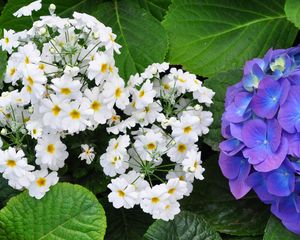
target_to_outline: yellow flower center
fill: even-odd
[[[163,85],[164,90],[169,90],[170,89],[170,85],[166,83],[164,84]]]
[[[121,190],[119,190],[118,193],[119,197],[123,197],[121,198],[125,197],[125,192]]]
[[[101,105],[99,101],[93,101],[90,107],[95,111],[99,111],[101,107]]]
[[[45,64],[42,63],[39,65],[39,69],[44,70],[45,68]]]
[[[185,152],[187,148],[185,144],[178,144],[177,150],[179,151],[177,152],[184,153]]]
[[[142,89],[139,93],[139,97],[141,98],[145,95],[145,91],[143,90]]]
[[[11,68],[9,73],[11,77],[12,76],[15,74],[16,70],[16,68],[14,67],[12,68]]]
[[[73,110],[69,113],[70,117],[74,120],[79,119],[81,114],[80,113],[78,110],[75,109]]]
[[[192,127],[190,126],[188,126],[183,129],[183,130],[185,134],[189,134],[192,130]]]
[[[187,81],[184,79],[179,77],[178,80],[179,82],[184,83]]]
[[[183,176],[179,176],[179,180],[184,181],[185,179],[185,177]]]
[[[6,165],[11,168],[12,168],[16,166],[16,161],[11,159],[10,159],[6,161]]]
[[[49,144],[47,147],[47,152],[51,154],[53,154],[55,152],[55,148],[54,144]]]
[[[57,105],[55,105],[51,110],[54,116],[58,116],[61,110],[61,108]]]
[[[29,57],[27,55],[25,58],[25,63],[28,64],[30,63]]]
[[[171,196],[176,190],[175,188],[172,188],[168,190],[168,192]]]
[[[107,71],[108,65],[109,64],[101,64],[101,72],[104,73]]]
[[[36,182],[39,187],[42,187],[46,185],[46,179],[41,177],[42,178],[37,179]]]
[[[8,44],[10,40],[9,39],[7,36],[5,39],[5,43]]]
[[[27,92],[32,93],[32,89],[28,84],[26,88]]]
[[[156,149],[156,144],[152,142],[148,144],[147,145],[147,149],[151,151],[152,150]]]
[[[68,88],[61,88],[61,92],[60,90],[61,94],[67,95],[70,95],[71,94],[71,90]]]
[[[117,88],[115,91],[115,96],[116,98],[120,98],[122,93],[122,89],[121,88]]]
[[[33,78],[30,76],[29,75],[26,79],[29,85],[32,86],[33,86],[34,82]]]
[[[152,203],[155,204],[159,203],[160,201],[161,200],[157,197],[153,197],[151,200]]]

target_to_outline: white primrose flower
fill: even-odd
[[[112,191],[108,196],[109,201],[113,203],[114,208],[119,208],[123,207],[129,209],[129,208],[133,208],[134,206],[137,202],[138,198],[138,194],[136,191],[134,186],[128,183],[125,179],[121,178],[112,179],[112,180],[110,184],[108,184],[108,188]]]
[[[82,95],[82,93],[80,91],[81,86],[82,86],[79,80],[73,80],[72,76],[65,74],[60,78],[58,78],[52,79],[53,86],[52,84],[51,87],[54,91],[55,91],[57,95],[59,95],[64,98],[73,99],[77,99],[81,97]]]
[[[139,155],[143,160],[152,161],[157,161],[161,159],[157,159],[156,158],[155,154],[156,155],[160,158],[161,154],[157,154],[157,153],[161,153],[165,151],[166,149],[166,142],[161,132],[159,132],[155,133],[152,129],[151,131],[148,131],[145,135],[141,135],[137,136],[137,138],[134,144],[134,146]]]
[[[193,97],[198,100],[199,103],[203,103],[208,106],[209,106],[213,103],[212,99],[215,94],[215,92],[210,89],[209,89],[205,87],[200,87],[200,89],[196,91],[193,92]]]
[[[94,148],[89,146],[90,145],[84,144],[81,145],[82,151],[82,152],[79,156],[79,157],[81,160],[85,160],[87,164],[91,164],[95,157]]]
[[[169,195],[167,191],[169,191],[168,190],[165,184],[159,184],[161,185],[156,185],[151,188],[151,187],[148,188],[141,192],[141,199],[142,197],[141,203],[141,207],[144,212],[149,213],[155,216],[157,216],[159,213],[166,200],[167,202]]]
[[[0,150],[0,172],[4,174],[3,175],[4,178],[9,180],[9,185],[13,187],[13,188],[20,189],[23,187],[27,187],[29,185],[33,178],[31,171],[34,170],[34,166],[28,164],[23,151],[22,150],[16,151],[16,149],[11,147],[8,148],[8,149],[4,151]]]
[[[198,117],[186,114],[187,115],[181,116],[180,120],[175,121],[171,126],[172,126],[172,135],[175,139],[177,141],[191,142],[193,143],[197,141],[198,137],[201,133],[201,129],[199,127],[199,123],[200,121]]]
[[[108,152],[113,152],[119,154],[125,154],[127,153],[127,149],[126,149],[130,144],[130,137],[127,135],[122,135],[115,139],[111,139],[109,142],[108,146],[106,150]]]
[[[28,64],[24,71],[23,82],[24,88],[23,88],[25,93],[26,91],[31,97],[31,101],[35,101],[35,99],[41,99],[46,90],[45,85],[47,81],[47,79],[44,74],[37,66],[32,64]]]
[[[153,102],[153,98],[155,97],[157,91],[153,90],[153,83],[150,82],[150,80],[147,80],[138,91],[136,88],[133,93],[133,100],[137,109],[141,109]]]
[[[107,81],[104,85],[103,95],[104,101],[108,108],[113,108],[114,104],[115,105],[120,109],[125,109],[125,108],[129,103],[129,94],[128,89],[125,88],[125,85],[124,80],[119,77],[115,78],[110,81]]]
[[[112,177],[116,176],[118,174],[123,174],[128,169],[129,165],[128,161],[129,159],[129,157],[127,153],[126,154],[122,154],[115,152],[108,152],[101,155],[100,160],[100,164],[103,168],[104,173],[109,176]]]
[[[201,156],[201,152],[198,152],[194,150],[192,150],[188,152],[186,157],[182,162],[184,172],[185,171],[191,173],[195,176],[196,179],[202,180],[204,179],[203,174],[203,173],[205,170],[202,166]]]
[[[34,11],[37,11],[41,9],[42,5],[42,3],[41,5],[42,0],[38,0],[36,1],[35,1],[29,4],[28,5],[21,8],[17,11],[14,13],[12,14],[16,17],[28,16],[32,15],[33,10]]]
[[[184,196],[188,194],[188,192],[187,183],[184,181],[182,181],[178,178],[171,178],[173,179],[169,179],[166,185],[168,194],[169,194],[169,198],[171,198],[175,200],[179,200],[183,198]]]
[[[83,98],[82,98],[80,102],[79,100],[69,103],[71,104],[65,105],[63,109],[66,114],[63,118],[61,123],[63,129],[68,131],[70,133],[75,133],[80,131],[84,131],[87,127],[87,126],[91,126],[91,123],[90,118],[93,113],[93,110],[89,108],[89,103],[87,99]]]
[[[104,104],[103,99],[103,97],[101,93],[100,94],[101,90],[99,87],[95,87],[92,89],[87,89],[84,91],[84,95],[90,100],[90,107],[93,111],[93,118],[96,123],[101,124],[105,124],[107,120],[111,118],[113,113],[112,109],[107,108],[106,104]]]
[[[45,134],[39,139],[37,145],[35,146],[36,156],[36,163],[42,167],[44,168],[48,168],[52,170],[56,171],[60,168],[62,168],[65,164],[65,160],[69,155],[67,151],[66,150],[66,145],[61,142],[60,137],[59,135],[55,134],[56,135]]]
[[[18,48],[18,52],[17,52],[14,54],[15,56],[19,61],[22,67],[26,67],[30,64],[37,64],[41,61],[40,52],[35,44],[31,42],[29,42],[29,43],[23,46],[21,46]]]
[[[104,53],[96,53],[93,58],[93,61],[90,61],[87,73],[88,78],[91,80],[95,79],[95,81],[96,85],[100,85],[105,81],[106,81],[110,82],[116,70],[114,68],[114,59],[112,58],[108,55]]]
[[[18,67],[18,62],[16,60],[12,59],[13,60],[9,60],[7,66],[4,81],[6,83],[11,83],[12,85],[16,85],[17,81],[22,77],[22,73]]]
[[[153,212],[153,218],[156,219],[161,219],[165,221],[173,220],[176,214],[180,213],[180,205],[176,200],[172,199],[167,199],[161,203],[159,211],[157,211]]]
[[[10,55],[12,52],[13,48],[15,48],[19,46],[18,36],[16,35],[14,30],[8,30],[8,32],[5,28],[4,31],[3,37],[0,41],[0,45],[1,45],[3,51],[7,51]]]
[[[68,104],[70,104],[68,99],[66,99],[60,95],[59,96],[52,94],[48,97],[50,98],[45,98],[41,100],[39,107],[39,112],[41,113],[44,126],[48,126],[52,129],[54,129],[58,130],[62,128],[61,124],[62,122],[62,118],[66,116],[67,113],[63,111],[64,107],[65,109]]]
[[[34,172],[33,173],[35,178],[34,179],[28,187],[29,193],[30,196],[35,198],[37,199],[41,199],[50,189],[50,187],[56,184],[58,184],[57,183],[59,179],[57,173],[58,172],[52,172],[48,174],[48,170],[47,169],[43,169],[41,170],[37,170]]]

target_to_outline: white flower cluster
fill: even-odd
[[[113,178],[108,187],[111,191],[108,197],[116,208],[124,207],[129,209],[139,204],[145,213],[150,213],[155,219],[171,220],[180,210],[179,200],[191,193],[194,179],[202,180],[204,170],[201,159],[201,153],[197,145],[200,137],[209,131],[209,127],[213,121],[212,113],[206,110],[212,103],[213,91],[203,86],[196,76],[180,69],[172,68],[166,63],[150,65],[143,73],[131,76],[127,84],[119,75],[114,60],[114,52],[119,53],[120,46],[115,41],[116,36],[112,32],[111,28],[105,26],[92,16],[75,12],[72,19],[59,17],[54,14],[55,6],[50,4],[50,16],[42,16],[29,30],[18,32],[4,30],[4,37],[0,41],[1,48],[9,53],[9,57],[4,81],[7,91],[2,93],[0,100],[0,121],[1,129],[0,171],[8,181],[9,185],[17,189],[27,188],[31,197],[42,198],[52,185],[58,182],[57,171],[63,167],[69,155],[64,138],[88,130],[93,131],[100,125],[106,125],[108,132],[117,136],[110,140],[106,152],[99,158],[105,174]],[[41,0],[37,0],[13,14],[18,17],[30,15],[41,8]],[[79,157],[90,165],[95,157],[94,147],[79,142],[83,150]]]
[[[170,220],[180,212],[179,200],[191,193],[194,179],[203,180],[204,169],[201,164],[201,153],[198,148],[197,144],[201,136],[208,133],[209,127],[213,122],[212,113],[204,109],[212,104],[213,91],[203,86],[201,81],[197,79],[195,75],[173,68],[169,69],[168,63],[150,65],[144,72],[130,77],[126,90],[129,94],[130,103],[124,108],[127,100],[122,102],[125,116],[116,115],[115,121],[111,122],[106,131],[119,135],[110,141],[106,151],[100,158],[100,162],[105,174],[111,177],[115,177],[108,186],[111,191],[108,197],[115,207],[132,208],[139,204],[143,211],[150,214],[156,219]]]
[[[65,165],[65,161],[68,157],[67,147],[63,142],[63,138],[87,129],[93,130],[100,124],[104,124],[115,115],[114,104],[123,109],[128,99],[128,94],[124,89],[124,81],[119,76],[114,60],[114,52],[119,53],[120,46],[115,41],[116,35],[112,33],[112,29],[105,26],[95,18],[89,15],[75,12],[72,19],[59,17],[54,14],[55,5],[51,4],[49,9],[50,15],[40,17],[40,20],[34,22],[31,29],[20,32],[16,32],[12,30],[4,30],[4,37],[0,41],[0,45],[9,55],[4,81],[6,91],[0,96],[0,122],[2,138],[1,140],[2,150],[0,150],[0,171],[8,181],[9,185],[17,189],[27,188],[31,196],[41,198],[48,191],[50,186],[56,184],[58,180],[57,171]],[[18,17],[30,15],[41,8],[41,0],[38,0],[18,10],[14,15]],[[86,145],[82,145],[83,152],[79,157],[89,164],[95,157],[94,149]]]

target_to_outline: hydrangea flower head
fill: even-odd
[[[219,162],[222,173],[229,181],[229,185],[232,193],[237,199],[241,198],[253,189],[264,203],[270,204],[272,213],[277,216],[288,229],[300,235],[300,203],[299,199],[300,195],[299,185],[300,169],[300,90],[299,76],[300,72],[298,57],[300,52],[300,46],[288,49],[274,50],[270,49],[262,59],[254,59],[246,63],[244,69],[244,75],[240,82],[228,88],[225,103],[225,111],[222,117],[222,134],[225,139],[219,146],[221,151]]]

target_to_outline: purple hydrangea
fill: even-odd
[[[288,229],[300,235],[300,46],[284,50],[285,49],[275,50],[270,49],[262,59],[254,59],[246,63],[244,69],[244,76],[240,82],[228,88],[225,103],[225,111],[222,117],[222,134],[225,139],[219,146],[221,151],[219,164],[223,174],[229,181],[230,189],[235,198],[240,199],[253,189],[261,200],[266,204],[270,204],[272,213],[279,218]]]

